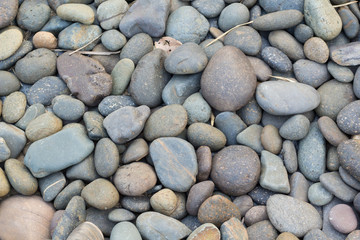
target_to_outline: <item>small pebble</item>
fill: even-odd
[[[309,59],[319,63],[326,63],[329,57],[329,49],[325,41],[322,39],[318,37],[313,37],[309,39],[304,43],[304,50],[305,56]]]
[[[51,32],[39,31],[33,37],[33,43],[35,48],[40,48],[55,49],[57,46],[57,39]]]
[[[345,204],[339,204],[333,207],[332,207],[329,213],[329,218],[330,222],[335,229],[340,232],[343,233],[347,234],[351,232],[357,228],[357,220],[356,216],[351,207]]]

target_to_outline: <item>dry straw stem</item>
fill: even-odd
[[[337,5],[333,5],[334,8],[337,8],[349,5],[354,4],[352,3],[356,3],[359,1],[351,1],[349,2]]]
[[[204,47],[206,47],[210,46],[212,44],[228,34],[229,33],[235,29],[242,26],[248,25],[252,23],[253,23],[253,21],[249,21],[251,22],[247,22],[242,24],[237,25],[234,27],[225,32],[219,36],[215,39],[213,40]]]
[[[291,82],[296,83],[296,81],[290,78],[288,78],[277,76],[269,75],[269,77],[270,77],[281,80]]]
[[[81,50],[85,48],[97,40],[101,37],[103,33],[101,33],[101,34],[89,42],[83,46],[77,49],[72,52],[69,53],[69,57],[70,56],[75,53],[80,51]]]

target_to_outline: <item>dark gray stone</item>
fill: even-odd
[[[348,185],[356,190],[360,191],[360,182],[357,180],[347,172],[344,168],[340,167],[339,169],[339,173],[343,181]]]
[[[22,130],[12,125],[8,124],[4,122],[0,122],[0,137],[2,137],[5,141],[7,145],[11,152],[10,158],[14,158],[18,157],[18,156],[25,146],[27,140],[26,139],[25,132]]]
[[[262,110],[255,99],[256,98],[251,98],[251,99],[246,105],[236,112],[244,122],[245,124],[249,126],[253,124],[259,124],[261,120],[262,116]]]
[[[132,60],[134,64],[137,64],[141,58],[153,50],[153,41],[151,37],[148,34],[144,33],[138,33],[129,39],[128,41],[122,49],[120,55],[120,59],[122,59],[127,58]]]
[[[323,173],[320,177],[320,181],[324,188],[326,189],[336,197],[346,202],[352,202],[354,199],[357,193],[357,191],[356,191],[344,183],[340,176],[339,172],[334,171],[334,172]]]
[[[274,47],[265,47],[261,52],[261,56],[264,61],[272,68],[280,72],[288,72],[292,70],[292,64],[289,58],[280,50]]]
[[[39,181],[39,185],[40,191],[44,200],[47,202],[49,202],[55,199],[55,198],[65,186],[66,184],[66,179],[63,173],[61,172],[57,172],[40,179]]]
[[[225,134],[227,140],[226,143],[228,145],[236,145],[237,143],[236,138],[239,133],[247,127],[245,123],[243,122],[239,116],[232,112],[223,112],[219,114],[218,114],[215,119],[215,124],[216,128],[217,128]]]
[[[97,173],[95,169],[95,166],[93,154],[88,155],[84,160],[77,164],[71,167],[66,170],[66,177],[70,179],[75,179],[75,180],[79,179],[90,182],[100,177]]]
[[[329,81],[331,77],[327,70],[327,68],[325,64],[321,64],[310,60],[304,59],[300,59],[293,64],[294,72],[295,75],[297,80],[302,83],[309,85],[315,88],[321,86],[324,82]]]
[[[105,117],[109,115],[111,113],[123,107],[128,106],[136,107],[136,104],[131,96],[121,95],[112,95],[106,97],[99,103],[98,108],[99,112]]]
[[[211,116],[211,108],[209,105],[202,96],[201,93],[197,92],[188,97],[185,101],[183,105],[187,112],[188,118],[188,123],[189,125],[193,123],[199,122],[203,122],[204,123],[208,122]]]
[[[54,207],[59,210],[60,209],[65,209],[71,199],[75,196],[80,196],[82,190],[85,186],[84,182],[81,180],[75,180],[67,185],[64,189],[63,188],[56,197],[54,201]]]
[[[72,22],[66,21],[60,18],[60,17],[56,15],[57,16],[52,16],[46,24],[42,27],[41,31],[44,31],[53,33],[54,35],[58,35],[61,31],[72,24]]]
[[[348,8],[343,7],[338,10],[338,13],[341,19],[343,27],[343,30],[346,36],[350,39],[356,37],[359,32],[359,28],[360,28],[358,19],[349,8]]]
[[[103,122],[104,118],[101,114],[96,111],[89,111],[84,113],[83,118],[88,135],[88,137],[92,140],[99,140],[102,138],[103,138],[107,137],[107,133],[103,125]]]
[[[32,32],[36,32],[38,31],[43,27],[50,17],[50,8],[46,0],[26,0],[20,5],[17,16],[17,24],[22,28],[28,30]]]
[[[105,210],[101,210],[91,207],[86,210],[86,221],[94,224],[101,230],[105,237],[106,236],[110,236],[111,232],[114,227],[116,223],[113,222],[108,219],[108,214],[113,210],[111,209]]]
[[[224,41],[224,45],[230,45],[238,48],[242,51],[247,55],[255,56],[256,55],[260,52],[261,48],[261,37],[259,33],[255,30],[252,28],[248,26],[243,26],[236,29],[225,36]]]
[[[256,204],[261,205],[265,205],[267,201],[269,198],[270,197],[276,193],[269,190],[263,188],[259,185],[258,185],[251,191],[248,194]]]
[[[305,24],[300,24],[295,27],[294,34],[295,37],[299,42],[304,43],[309,39],[314,36],[314,32],[313,32],[312,28]]]

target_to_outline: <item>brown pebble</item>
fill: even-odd
[[[233,201],[234,204],[238,206],[239,210],[240,210],[241,216],[245,216],[246,212],[254,206],[254,204],[252,198],[248,195],[241,195],[243,196],[236,197]]]
[[[246,226],[250,226],[258,222],[269,219],[266,210],[266,206],[255,206],[250,209],[249,209],[244,217],[245,221]]]
[[[33,43],[35,47],[36,48],[40,48],[55,49],[57,46],[57,39],[51,32],[39,31],[41,32],[37,32],[33,37]]]
[[[207,146],[200,146],[196,151],[197,158],[198,164],[198,171],[197,180],[198,182],[207,180],[210,174],[212,166],[212,160],[211,151],[209,147]]]
[[[299,238],[298,238],[293,234],[289,232],[284,232],[280,234],[276,239],[277,240],[299,240]]]
[[[305,42],[304,46],[304,50],[305,56],[309,59],[319,63],[326,63],[329,57],[329,49],[325,41],[322,39],[318,37],[312,37]]]
[[[209,31],[214,38],[216,38],[223,34],[223,32],[219,29],[214,27],[210,27]],[[225,37],[220,38],[219,40],[223,42]]]
[[[282,146],[282,140],[278,130],[275,126],[271,125],[267,125],[262,129],[261,138],[261,144],[263,145],[264,149],[274,154],[279,154],[281,150]]]
[[[322,134],[328,142],[332,145],[336,147],[342,142],[348,140],[348,137],[341,131],[333,120],[327,116],[323,116],[319,118],[318,122],[319,128]]]

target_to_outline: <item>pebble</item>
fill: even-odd
[[[8,58],[14,54],[20,47],[24,38],[23,33],[18,27],[13,26],[2,29],[0,32],[0,40],[2,44],[0,48],[0,60],[4,60]]]
[[[358,190],[360,189],[360,182],[353,177],[345,170],[341,167],[339,167],[339,172],[340,176],[345,183],[355,189]]]
[[[3,28],[9,26],[16,16],[19,4],[20,3],[16,0],[9,0],[5,1],[0,4],[0,8],[4,10],[0,19],[0,28]]]
[[[226,144],[229,145],[236,145],[237,143],[236,138],[239,133],[246,128],[246,125],[241,119],[238,115],[232,112],[223,112],[219,114],[218,114],[215,119],[215,127],[217,128],[225,134],[226,138]]]
[[[210,223],[204,223],[193,231],[188,237],[187,240],[198,240],[203,239],[216,240],[220,240],[220,232],[219,230],[214,224]]]
[[[188,116],[186,110],[183,106],[176,104],[171,104],[173,105],[168,105],[159,109],[150,115],[150,116],[146,122],[144,129],[144,135],[145,139],[149,142],[161,137],[175,137],[179,135],[185,128],[187,124],[188,120]]]
[[[70,179],[78,179],[90,182],[100,177],[97,173],[95,169],[93,154],[89,154],[83,161],[68,168],[66,172],[66,177]]]
[[[90,222],[97,226],[103,234],[103,235],[108,236],[110,236],[112,230],[116,224],[108,219],[108,215],[112,209],[102,210],[96,209],[98,208],[89,207],[86,211],[86,221],[89,222]]]
[[[331,77],[327,70],[327,65],[323,64],[313,61],[305,59],[300,59],[293,64],[293,68],[295,76],[298,81],[302,83],[307,84],[315,88],[317,88],[327,81],[330,80]]]
[[[234,217],[232,217],[232,218],[222,224],[220,229],[221,233],[221,239],[225,240],[236,239],[248,239],[248,236],[247,231],[242,222],[238,219]]]
[[[258,81],[267,81],[270,77],[271,74],[272,76],[272,71],[270,67],[262,60],[258,58],[254,57],[248,56],[248,60],[249,60],[254,70]],[[252,101],[251,99],[249,103]],[[255,114],[256,112],[252,113]]]
[[[125,164],[138,161],[147,156],[149,152],[149,148],[147,143],[144,139],[140,138],[138,138],[131,142],[124,153],[123,154],[121,160],[122,163]]]
[[[103,123],[104,117],[99,113],[95,111],[89,111],[84,113],[83,118],[87,131],[88,137],[92,140],[99,140],[102,138],[103,138],[107,137],[107,133],[103,125]]]
[[[113,112],[107,116],[104,120],[103,124],[108,134],[113,141],[118,144],[122,144],[127,142],[137,137],[143,129],[146,121],[150,115],[150,111],[149,106],[144,105],[137,107],[127,106],[119,109]]]
[[[344,66],[354,66],[359,64],[360,63],[358,59],[358,54],[357,52],[360,47],[360,44],[357,42],[354,42],[350,43],[342,44],[338,46],[337,46],[332,49],[330,49],[330,59],[339,65]]]
[[[197,10],[203,15],[207,18],[211,18],[218,17],[223,9],[225,8],[225,2],[222,0],[211,1],[209,0],[196,0],[191,2],[191,6],[195,8]]]
[[[90,25],[82,24],[78,22],[76,22],[67,27],[59,33],[58,38],[58,47],[64,49],[76,50],[77,49],[83,46],[100,35],[102,31],[100,27],[96,25]],[[97,42],[95,41],[83,49],[83,50],[88,51],[92,50],[95,46]],[[83,33],[79,37],[79,32]]]
[[[128,58],[129,59],[133,61],[133,63],[137,65],[141,58],[152,51],[154,47],[153,46],[153,41],[151,37],[148,34],[144,33],[138,33],[129,39],[122,49],[120,55],[120,59]]]
[[[250,209],[249,209],[244,217],[244,219],[246,226],[250,226],[264,220],[268,220],[268,217],[266,211],[266,206],[255,206]]]
[[[0,137],[4,139],[11,153],[9,157],[14,158],[18,157],[18,156],[25,146],[27,141],[26,139],[25,132],[18,128],[12,125],[8,124],[4,122],[0,122]]]
[[[339,232],[334,229],[331,224],[329,220],[329,213],[332,207],[338,204],[344,203],[342,201],[336,198],[334,198],[331,202],[323,207],[323,226],[322,231],[331,239],[345,239],[346,237],[346,235]]]
[[[2,117],[5,122],[10,123],[14,123],[21,119],[25,113],[26,105],[26,97],[24,93],[17,91],[15,91],[6,97],[3,103],[2,110]]]
[[[35,48],[40,48],[55,49],[57,46],[57,39],[52,33],[44,31],[38,31],[33,37],[33,43]]]
[[[348,137],[342,132],[340,130],[334,121],[330,118],[326,116],[323,116],[318,119],[318,121],[319,129],[326,140],[331,144],[336,147],[342,142],[348,140]]]
[[[39,188],[44,201],[49,202],[55,199],[55,198],[65,186],[66,184],[66,179],[63,173],[61,172],[57,172],[40,179],[39,180]]]
[[[5,161],[4,168],[7,177],[11,186],[19,193],[23,195],[32,195],[37,191],[38,187],[38,182],[36,178],[32,176],[30,172],[21,161],[12,158]]]
[[[254,206],[254,203],[252,199],[249,195],[242,195],[240,196],[235,198],[233,201],[234,204],[237,205],[240,211],[241,216],[245,216],[246,212]]]
[[[94,160],[96,172],[102,177],[106,178],[111,176],[114,174],[118,167],[120,162],[120,158],[119,151],[115,143],[113,142],[108,138],[101,138],[97,143],[94,152]]]
[[[334,171],[333,172],[323,173],[320,177],[320,181],[323,187],[331,193],[336,197],[344,201],[345,202],[352,202],[354,199],[357,193],[357,191],[356,191],[344,183],[340,176],[338,172]]]
[[[187,113],[188,119],[188,124],[190,125],[193,123],[201,122],[204,123],[208,122],[211,116],[211,108],[200,93],[196,92],[188,97],[184,102],[183,105]]]
[[[128,3],[124,0],[111,0],[107,1],[99,1],[101,2],[98,7],[97,10],[97,17],[101,27],[106,30],[108,30],[119,27],[120,22],[126,13],[129,8],[129,7]]]
[[[197,227],[201,226],[201,223],[199,221],[197,217],[189,215],[186,216],[186,217],[181,220],[181,222],[187,226],[191,231],[194,231]]]
[[[259,185],[257,185],[253,190],[248,193],[248,195],[252,198],[253,202],[259,205],[265,205],[269,197],[275,194],[275,193],[269,190],[263,188]]]
[[[268,38],[271,45],[272,46],[280,50],[288,56],[292,61],[296,61],[300,59],[304,59],[305,57],[303,47],[291,34],[283,30],[276,30],[278,31],[273,31],[269,34]]]
[[[322,240],[328,240],[328,238],[324,232],[319,229],[312,229],[314,230],[310,230],[304,237],[303,240],[311,240],[315,239]]]
[[[121,198],[121,206],[128,210],[132,212],[138,213],[142,213],[150,210],[151,207],[149,198],[145,196],[133,197],[129,197],[125,196]]]
[[[243,26],[236,29],[225,36],[224,41],[224,45],[228,45],[233,46],[238,48],[242,51],[247,55],[253,56],[257,55],[260,51],[261,47],[261,37],[259,33],[257,31],[250,27],[246,26]]]
[[[128,210],[121,208],[117,208],[119,209],[114,209],[109,213],[108,218],[111,221],[116,222],[131,221],[136,219],[136,218],[135,214]]]
[[[236,112],[244,122],[245,124],[249,126],[253,124],[259,124],[262,118],[262,110],[258,104],[254,97],[252,97],[248,103],[246,105]]]
[[[170,14],[168,18],[166,26],[165,35],[173,38],[183,43],[190,42],[194,42],[198,44],[206,37],[208,30],[209,32],[210,25],[207,19],[200,13],[194,8],[190,6],[184,6],[179,8]]]
[[[284,138],[290,140],[300,140],[304,138],[308,133],[310,128],[310,121],[304,115],[298,114],[291,117],[287,120],[284,123],[279,130],[279,134]]]
[[[289,194],[290,196],[302,201],[307,202],[308,202],[308,196],[309,182],[301,172],[296,172],[292,174],[290,178],[290,189],[291,189]]]
[[[135,66],[132,60],[127,58],[124,58],[117,63],[113,69],[111,73],[111,76],[113,80],[113,85],[112,92],[111,94],[115,95],[119,95],[123,94],[127,87],[130,81],[131,77],[132,74],[135,68]]]
[[[125,222],[121,222],[115,225],[112,231],[111,230],[110,240],[122,239],[123,240],[142,240],[141,236],[138,230],[134,224],[130,222],[124,221]]]
[[[121,108],[126,106],[130,106],[135,107],[136,105],[133,98],[131,96],[123,95],[111,95],[106,97],[99,103],[98,108],[99,112],[104,116],[106,117],[107,116],[111,113]]]
[[[78,128],[66,128],[50,136],[35,142],[30,146],[26,153],[24,160],[25,165],[27,166],[35,177],[44,177],[54,172],[56,172],[76,164],[80,162],[94,150],[94,143],[90,140],[87,137],[83,130]],[[61,145],[61,149],[57,147]]]
[[[318,206],[323,206],[328,204],[329,203],[330,203],[334,196],[327,190],[323,186],[320,182],[318,182],[313,184],[309,187],[308,194],[308,198],[311,204]]]
[[[33,45],[31,41],[25,40],[24,40],[21,45],[18,49],[13,55],[8,58],[4,60],[0,60],[0,69],[3,70],[7,69],[11,67],[20,59],[28,53],[33,50]]]
[[[67,95],[60,95],[53,98],[52,103],[52,109],[55,114],[60,118],[65,121],[76,121],[82,117],[85,112],[85,107],[84,103],[79,100]]]
[[[224,8],[221,12],[220,16],[219,17],[218,24],[221,30],[225,32],[226,31],[237,25],[245,23],[249,21],[250,17],[250,13],[248,9],[244,4],[240,3],[232,3]]]
[[[56,14],[62,19],[67,21],[76,22],[89,25],[93,23],[95,19],[95,14],[92,8],[89,6],[85,4],[75,3],[67,3],[61,5],[57,8],[56,9]]]
[[[87,204],[98,209],[102,210],[106,210],[111,208],[115,206],[119,201],[120,196],[117,190],[113,184],[109,181],[105,179],[101,178],[99,178],[86,185],[81,192],[81,197],[83,197]]]
[[[178,200],[176,195],[172,190],[168,189],[162,189],[154,194],[150,199],[150,203],[154,211],[158,212],[165,215],[170,216],[175,210],[176,209]]]
[[[354,38],[358,35],[360,26],[359,25],[359,21],[357,18],[349,8],[344,7],[340,7],[338,11],[338,13],[341,19],[342,23],[343,30],[346,36],[350,39]]]
[[[61,19],[59,16],[55,15],[50,18],[46,24],[42,27],[41,31],[48,32],[53,33],[51,34],[57,35],[64,29],[72,24],[72,22],[66,21]]]
[[[291,61],[286,54],[277,48],[268,46],[263,49],[262,48],[261,55],[262,59],[272,68],[277,71],[282,72],[288,72],[292,70],[292,65]]]
[[[358,222],[355,214],[352,208],[349,206],[345,204],[339,204],[333,207],[332,207],[329,213],[329,219],[332,226],[338,231],[342,233],[347,234],[351,232],[357,228],[357,226]]]
[[[275,239],[278,235],[277,231],[269,220],[263,220],[265,221],[261,221],[247,228],[248,238],[249,239],[257,239],[270,240]]]
[[[9,72],[0,70],[0,96],[6,96],[20,89],[20,82],[18,78],[13,74]]]
[[[292,197],[280,194],[276,194],[269,198],[266,204],[267,212],[270,220],[272,224],[278,231],[283,232],[290,232],[299,237],[303,237],[306,233],[312,229],[321,229],[322,225],[322,219],[318,212],[312,205]],[[287,214],[282,214],[283,212],[287,212]],[[303,221],[299,221],[299,219],[303,219]]]
[[[51,13],[51,10],[46,0],[27,0],[22,3],[19,8],[16,20],[17,24],[22,28],[32,32],[36,32],[38,31],[43,27],[50,17]]]
[[[346,106],[341,109],[338,114],[336,120],[338,127],[345,133],[350,135],[354,135],[359,134],[360,130],[360,125],[358,121],[355,119],[358,119],[358,115],[360,114],[359,109],[360,101],[356,100],[347,104]]]
[[[327,169],[329,169],[331,171],[336,171],[338,170],[340,165],[339,158],[337,151],[337,148],[333,146],[330,146],[327,152]]]
[[[209,61],[210,59],[218,50],[224,46],[224,44],[220,41],[215,42],[212,44],[208,46],[207,45],[214,39],[206,39],[200,43],[200,45],[204,50],[207,57]],[[211,33],[211,30],[210,31]]]
[[[355,240],[359,238],[360,236],[360,230],[356,230],[352,232],[347,236],[346,240]]]
[[[283,81],[277,80],[279,81],[271,81],[260,83],[257,88],[256,95],[256,99],[261,108],[270,113],[276,115],[290,115],[294,114],[303,113],[315,109],[320,103],[320,96],[318,92],[312,87],[308,85],[300,83],[296,83]]]
[[[254,93],[256,85],[256,76],[250,63],[242,52],[238,49],[232,46],[226,46],[215,53],[215,54],[210,60],[201,77],[201,93],[210,106],[220,111],[235,111],[246,105],[250,100]],[[218,86],[215,89],[214,86]]]
[[[3,169],[1,167],[0,169],[0,197],[3,197],[7,195],[10,191],[11,187],[9,182],[7,178]]]
[[[236,139],[239,144],[247,146],[251,148],[258,153],[260,153],[263,149],[263,147],[261,143],[261,135],[263,128],[262,126],[256,124],[252,124],[254,125],[251,125],[242,131],[237,135]]]
[[[214,190],[215,184],[211,181],[203,181],[192,186],[189,192],[186,203],[186,209],[189,214],[195,216],[197,216],[200,206],[205,200],[211,196]]]
[[[196,176],[198,171],[198,167],[194,147],[188,142],[182,139],[173,137],[163,137],[155,140],[150,144],[149,153],[154,164],[156,173],[163,186],[178,192],[187,192],[196,181]]]
[[[261,139],[261,144],[263,145],[264,149],[274,154],[279,154],[281,150],[282,146],[282,140],[278,130],[275,126],[271,125],[265,125],[263,129],[262,128]]]
[[[207,146],[200,146],[196,151],[196,155],[198,164],[198,168],[197,181],[199,182],[207,180],[210,174],[212,167],[212,157],[210,148]]]
[[[11,152],[5,141],[1,136],[0,139],[0,162],[2,162],[10,158]]]
[[[208,124],[197,122],[199,123],[194,123],[189,126],[187,132],[187,137],[190,143],[196,148],[197,148],[201,146],[208,146],[213,151],[217,151],[221,149],[225,146],[226,142],[226,136],[218,129]]]
[[[358,163],[359,163],[358,158],[360,141],[352,139],[350,140],[346,140],[339,144],[337,150],[337,154],[341,167],[345,170],[353,177],[357,180],[360,181],[360,175]]]
[[[128,90],[131,94],[135,101],[138,105],[145,104],[151,108],[160,105],[162,101],[161,97],[162,91],[170,78],[170,74],[165,71],[164,64],[166,54],[163,50],[155,49],[141,58],[134,71],[131,78],[130,84]]]
[[[55,53],[49,50],[44,48],[39,48],[41,49],[36,49],[30,52],[23,58],[16,62],[15,69],[16,76],[24,83],[29,84],[33,84],[44,77],[55,75],[56,71],[56,63],[57,59]]]
[[[191,232],[191,230],[178,220],[172,218],[159,213],[153,212],[149,212],[143,213],[139,215],[136,221],[136,226],[140,233],[142,237],[150,239],[181,239],[187,237]]]
[[[85,186],[84,182],[81,180],[76,180],[70,183],[58,193],[54,201],[54,207],[57,209],[65,209],[71,199],[75,196],[80,196],[82,190]]]
[[[318,37],[313,37],[309,39],[304,43],[304,52],[306,57],[311,60],[320,63],[326,63],[329,57],[330,52],[328,47],[325,41],[322,39]]]
[[[302,22],[303,18],[303,13],[297,10],[291,9],[289,10],[283,10],[271,13],[265,14],[255,19],[253,23],[252,22],[252,27],[259,31],[271,31],[285,29],[293,27],[297,25]]]
[[[157,178],[153,167],[146,163],[140,162],[129,163],[118,168],[113,178],[114,183],[117,189],[122,195],[131,196],[140,196],[149,190],[153,188],[156,184]]]
[[[305,24],[300,23],[300,24],[297,25],[294,30],[294,36],[299,42],[304,43],[309,39],[314,36],[314,32],[313,32],[312,28]]]
[[[278,240],[299,240],[299,238],[298,238],[293,234],[289,232],[284,232],[280,234],[279,234],[277,238],[275,239]],[[311,230],[310,231],[311,233]]]
[[[350,82],[354,80],[354,74],[349,68],[342,66],[341,66],[330,60],[329,62],[328,60],[327,67],[328,71],[332,76],[332,77],[338,81],[343,82]],[[354,87],[356,85],[355,82],[353,83]],[[355,90],[355,87],[354,88]],[[355,93],[356,95],[356,92]]]
[[[330,2],[326,0],[317,1],[305,0],[304,3],[304,16],[306,24],[312,28],[315,35],[321,38],[326,41],[331,40],[338,36],[341,31],[342,27],[342,22],[340,16]]]
[[[96,239],[104,239],[103,235],[101,231],[97,226],[90,222],[84,222],[75,228],[68,237],[67,239],[70,240],[74,240],[84,238],[89,238],[93,237]]]
[[[127,41],[125,36],[120,32],[114,29],[110,29],[112,30],[105,31],[101,37],[101,41],[105,48],[106,48],[110,51],[117,51],[121,49],[125,45]]]
[[[100,62],[101,64],[105,69],[106,73],[112,74],[111,73],[114,68],[116,64],[120,59],[119,55],[117,54],[112,54],[111,53],[103,44],[99,43],[94,47],[92,51],[96,52],[100,52],[99,55],[93,55],[91,58]],[[110,54],[112,55],[102,55],[101,56],[102,52],[107,52],[105,53]]]

